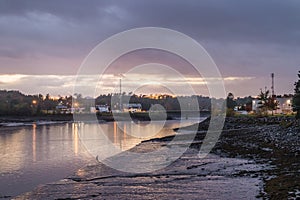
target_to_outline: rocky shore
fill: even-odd
[[[224,129],[218,142],[212,152],[223,157],[248,158],[258,163],[269,164],[270,167],[255,173],[262,178],[264,185],[263,190],[259,196],[268,199],[296,199],[300,198],[300,128],[297,121],[292,117],[265,117],[259,118],[245,117],[227,118],[225,122]],[[199,130],[204,130],[208,129],[209,119],[199,125]],[[205,136],[202,134],[198,134],[196,138],[201,139]],[[192,145],[193,148],[199,149],[199,145]],[[250,171],[245,171],[244,174],[249,175]],[[186,127],[186,129],[190,129],[192,127]]]
[[[63,180],[36,188],[34,191],[16,197],[16,199],[128,199],[136,198],[141,199],[258,199],[300,199],[300,161],[299,157],[300,149],[300,130],[297,122],[291,117],[276,117],[260,118],[238,117],[236,118],[227,118],[220,138],[210,155],[203,159],[198,158],[198,152],[209,124],[209,119],[197,125],[192,125],[198,127],[198,132],[189,149],[178,159],[166,168],[151,173],[135,174],[127,173],[114,170],[100,163],[94,163],[79,170],[73,175]],[[142,152],[166,146],[173,137],[162,138],[145,141],[130,151]],[[192,127],[186,127],[178,131],[188,131]],[[181,141],[184,142],[184,134]]]

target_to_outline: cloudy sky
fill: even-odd
[[[68,95],[73,93],[73,86],[80,66],[85,58],[96,45],[113,35],[129,29],[143,27],[161,27],[175,30],[183,33],[194,39],[204,47],[216,64],[224,80],[226,92],[231,92],[238,96],[258,95],[260,88],[270,87],[271,80],[270,74],[275,72],[275,90],[276,94],[293,93],[293,84],[297,79],[297,73],[300,68],[300,1],[294,0],[276,1],[244,0],[189,0],[185,1],[181,0],[143,0],[95,1],[75,0],[71,1],[61,0],[44,1],[10,0],[0,0],[0,89],[18,89],[27,94],[46,93],[53,95]],[[130,67],[155,61],[172,67],[179,71],[194,88],[197,94],[208,95],[208,91],[202,79],[186,61],[170,53],[152,50],[148,50],[130,53],[115,61],[109,68],[98,93],[116,92],[119,78],[116,74],[125,73]],[[177,84],[176,75],[171,75],[163,70],[154,74],[140,72],[138,81],[149,80],[160,81]],[[84,84],[96,84],[98,77],[94,73]],[[124,86],[123,91],[130,92],[132,88]]]

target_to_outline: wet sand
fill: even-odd
[[[263,169],[264,165],[258,165],[251,161],[243,159],[227,158],[222,158],[216,155],[211,154],[204,159],[199,159],[196,149],[190,149],[180,158],[166,168],[155,172],[138,174],[126,173],[114,170],[102,164],[91,165],[79,170],[75,175],[63,180],[43,186],[39,187],[33,191],[17,197],[16,199],[254,199],[259,195],[262,182],[257,176],[240,174],[244,171],[250,171],[254,173]]]

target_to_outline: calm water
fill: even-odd
[[[100,128],[104,131],[111,142],[117,147],[123,150],[131,148],[143,140],[151,138],[175,134],[173,128],[189,125],[198,122],[198,119],[180,121],[178,120],[167,121],[164,125],[162,130],[156,134],[151,133],[151,129],[155,133],[157,129],[162,126],[162,122],[153,122],[147,130],[146,135],[143,128],[137,128],[130,122],[124,122],[118,125],[114,122],[100,124],[94,123],[69,123],[45,125],[41,124],[28,124],[24,126],[0,127],[0,197],[5,195],[12,196],[31,190],[38,185],[59,180],[73,173],[80,168],[95,160],[87,151],[84,145],[80,140],[79,133],[83,131],[87,134],[96,132]],[[144,122],[140,125],[147,125],[147,122]],[[127,134],[129,132],[132,134]]]

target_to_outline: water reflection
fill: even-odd
[[[1,136],[0,143],[0,161],[1,163],[0,168],[0,172],[5,173],[10,173],[11,171],[15,171],[19,170],[22,166],[23,162],[23,158],[19,155],[23,152],[24,144],[26,143],[26,139],[23,136],[23,130],[18,130],[20,131],[16,131],[19,136],[17,136],[14,134],[8,134]],[[11,155],[11,153],[12,152],[15,154]]]
[[[78,128],[78,123],[73,123],[72,126],[72,132],[74,136],[74,141],[73,139],[74,143],[74,151],[76,157],[78,154],[78,144],[79,146],[78,142],[79,144]]]
[[[124,151],[131,149],[142,141],[157,137],[162,137],[176,134],[172,129],[182,126],[186,126],[194,123],[200,120],[185,120],[183,123],[179,121],[166,121],[168,122],[156,121],[149,125],[149,122],[141,122],[137,123],[124,121],[118,122],[113,122],[101,124],[93,123],[84,123],[80,124],[80,128],[78,132],[81,141],[92,157],[98,157],[99,160],[103,160],[107,158],[115,155]]]
[[[13,195],[30,190],[38,184],[51,182],[65,177],[69,175],[79,168],[85,165],[89,159],[86,154],[84,149],[80,143],[78,133],[78,129],[76,124],[68,123],[70,124],[48,125],[38,125],[34,124],[30,126],[16,127],[0,127],[0,134],[0,195]]]
[[[36,162],[36,126],[35,122],[32,126],[32,148],[33,162]]]
[[[33,189],[36,185],[50,182],[64,178],[85,165],[95,158],[87,154],[86,147],[82,142],[82,135],[87,136],[89,151],[94,147],[98,154],[99,148],[104,155],[112,155],[108,146],[114,146],[118,152],[130,149],[151,135],[151,137],[160,137],[174,134],[172,129],[180,126],[179,121],[167,121],[162,130],[153,136],[153,131],[157,127],[149,127],[145,129],[147,122],[141,122],[137,126],[130,122],[119,122],[119,125],[115,122],[99,124],[95,123],[71,123],[51,125],[41,125],[33,124],[32,126],[14,127],[0,127],[0,195],[15,195]],[[196,122],[194,121],[186,121],[185,126]],[[99,138],[100,132],[104,137]]]

